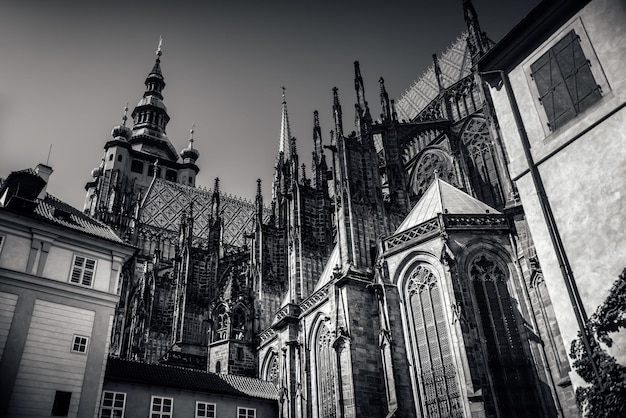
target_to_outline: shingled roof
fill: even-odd
[[[273,400],[279,400],[277,388],[271,382],[249,377],[219,374],[197,370],[158,364],[150,364],[114,358],[109,358],[106,366],[105,380],[119,380],[133,383],[159,386],[225,395]]]
[[[395,232],[396,234],[409,229],[414,226],[435,218],[440,214],[483,214],[487,213],[501,215],[499,211],[480,201],[439,178],[436,178],[410,212]]]
[[[204,237],[208,235],[212,196],[212,190],[188,186],[159,179],[155,179],[145,197],[142,205],[139,222],[143,225],[177,232],[180,226],[181,219],[189,208],[189,204],[193,199],[194,227],[194,237]],[[220,210],[222,214],[222,236],[225,244],[240,247],[244,245],[245,241],[244,234],[252,230],[254,225],[255,204],[250,201],[228,195],[220,194]],[[269,209],[264,208],[264,221],[268,221],[270,214]]]
[[[403,95],[396,100],[396,109],[400,120],[412,121],[430,102],[436,98],[439,92],[438,85],[433,64],[425,71],[423,75],[412,84]],[[471,73],[471,60],[467,45],[468,32],[463,32],[451,46],[444,52],[438,55],[438,60],[442,75],[442,82],[444,87],[449,87],[467,76]]]
[[[105,224],[83,213],[70,205],[47,193],[43,199],[37,199],[37,204],[32,212],[17,212],[21,215],[38,220],[51,223],[59,227],[68,229],[111,241],[117,243],[123,243],[123,241]],[[9,175],[30,175],[34,177],[38,177],[37,173],[31,169],[27,169],[14,172]],[[0,195],[2,194],[7,183],[8,179],[0,179]]]

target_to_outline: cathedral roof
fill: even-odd
[[[434,218],[439,214],[482,214],[486,213],[495,214],[501,214],[500,212],[486,204],[476,199],[446,182],[438,178],[436,178],[423,195],[395,232],[396,234]]]
[[[108,358],[105,378],[109,380],[120,380],[142,384],[166,387],[241,397],[258,398],[272,400],[278,400],[278,392],[273,383],[254,378],[241,376],[219,374],[196,370],[158,364],[149,364],[113,358]]]
[[[396,110],[398,115],[398,119],[408,121],[412,120],[439,94],[439,90],[434,65],[433,63],[419,79],[415,81],[403,95],[396,100]],[[443,84],[443,88],[451,86],[471,73],[471,58],[467,44],[468,32],[463,32],[459,38],[442,54],[438,56],[439,65],[441,70]]]
[[[178,233],[181,220],[193,198],[194,205],[194,236],[204,238],[208,236],[212,199],[212,190],[197,188],[156,178],[150,187],[143,201],[139,220],[141,224]],[[252,230],[254,226],[255,203],[228,195],[220,195],[220,207],[222,215],[222,232],[224,244],[239,247],[244,245],[244,235]],[[269,210],[265,210],[264,217],[266,223],[269,219]]]

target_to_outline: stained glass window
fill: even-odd
[[[431,418],[458,417],[464,416],[460,402],[460,393],[454,365],[452,361],[452,353],[448,333],[448,328],[439,286],[435,275],[426,265],[418,265],[410,274],[406,290],[409,303],[408,314],[414,337],[413,345],[418,365],[418,378],[422,396],[423,416]]]
[[[494,382],[493,387],[500,413],[508,417],[533,417],[541,415],[534,390],[535,384],[531,373],[531,365],[525,355],[522,341],[515,312],[517,308],[514,301],[509,292],[507,285],[508,276],[505,269],[488,256],[480,255],[473,260],[470,266],[470,276],[473,289],[475,294],[482,331],[487,350],[487,360],[491,375]]]
[[[334,358],[335,352],[332,346],[333,339],[333,335],[325,324],[322,324],[318,331],[316,356],[317,360],[317,373],[319,408],[319,417],[332,418],[337,416],[336,409],[335,389],[334,385],[335,375],[335,366],[336,362]]]

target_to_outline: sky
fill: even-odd
[[[314,110],[319,110],[323,142],[328,145],[332,127],[332,87],[338,87],[344,116],[344,132],[352,130],[355,97],[353,61],[359,60],[372,115],[380,114],[378,77],[383,77],[390,98],[399,98],[432,64],[432,53],[442,54],[465,30],[461,0],[413,1],[253,1],[224,2],[210,1],[89,1],[5,0],[0,6],[0,176],[47,162],[54,169],[47,192],[82,210],[90,170],[99,165],[113,126],[120,124],[126,101],[131,113],[145,91],[144,80],[153,66],[160,35],[163,39],[161,65],[166,84],[163,95],[171,119],[166,132],[177,151],[187,147],[190,127],[195,124],[195,148],[199,150],[197,186],[211,187],[218,176],[221,190],[227,194],[253,200],[256,190],[256,179],[261,177],[264,200],[269,203],[280,129],[282,90],[285,86],[291,133],[295,137],[300,161],[310,169]],[[539,0],[473,0],[483,30],[496,43],[536,5]]]

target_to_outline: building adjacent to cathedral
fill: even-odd
[[[53,168],[40,163],[37,168],[11,172],[5,180],[0,179],[0,417],[64,416],[73,417],[92,417],[98,412],[113,319],[118,299],[118,285],[123,264],[134,254],[135,249],[121,241],[108,226],[91,218],[45,191]]]
[[[333,90],[334,131],[324,144],[317,110],[313,116],[313,153],[310,171],[301,162],[289,124],[286,99],[283,92],[281,130],[270,199],[261,194],[260,180],[254,202],[223,195],[217,178],[211,190],[194,187],[199,153],[193,146],[193,130],[187,147],[177,154],[165,132],[169,117],[163,101],[164,78],[161,69],[161,51],[146,81],[146,92],[132,113],[133,127],[115,126],[103,159],[87,186],[85,211],[103,221],[141,251],[124,269],[120,300],[113,326],[111,347],[114,357],[195,368],[215,373],[258,377],[273,382],[279,392],[280,417],[451,417],[537,417],[578,416],[565,346],[574,336],[555,281],[561,280],[544,239],[527,175],[517,157],[519,149],[500,89],[487,87],[478,69],[492,71],[491,65],[518,43],[515,38],[496,48],[481,29],[472,3],[464,0],[463,7],[467,29],[397,101],[390,100],[382,77],[379,84],[380,118],[373,118],[359,66],[355,61],[355,127],[346,128],[338,90]],[[552,28],[521,22],[531,34],[571,25],[593,29],[617,2],[599,0],[590,4],[575,2],[558,6],[566,17]],[[604,76],[613,87],[612,93],[602,89],[600,120],[608,111],[612,116],[605,126],[624,124],[619,118],[620,81],[607,61]],[[548,33],[527,48],[538,59],[560,36]],[[587,133],[582,126],[556,140],[560,144]],[[506,69],[517,82],[524,70],[517,61]],[[530,16],[542,15],[550,6],[545,1]],[[541,132],[535,116],[524,123]],[[543,240],[536,250],[531,234]],[[534,59],[514,55],[531,66]],[[530,225],[527,220],[526,201],[530,206]],[[612,147],[616,159],[624,153]],[[576,228],[567,223],[567,234]]]

